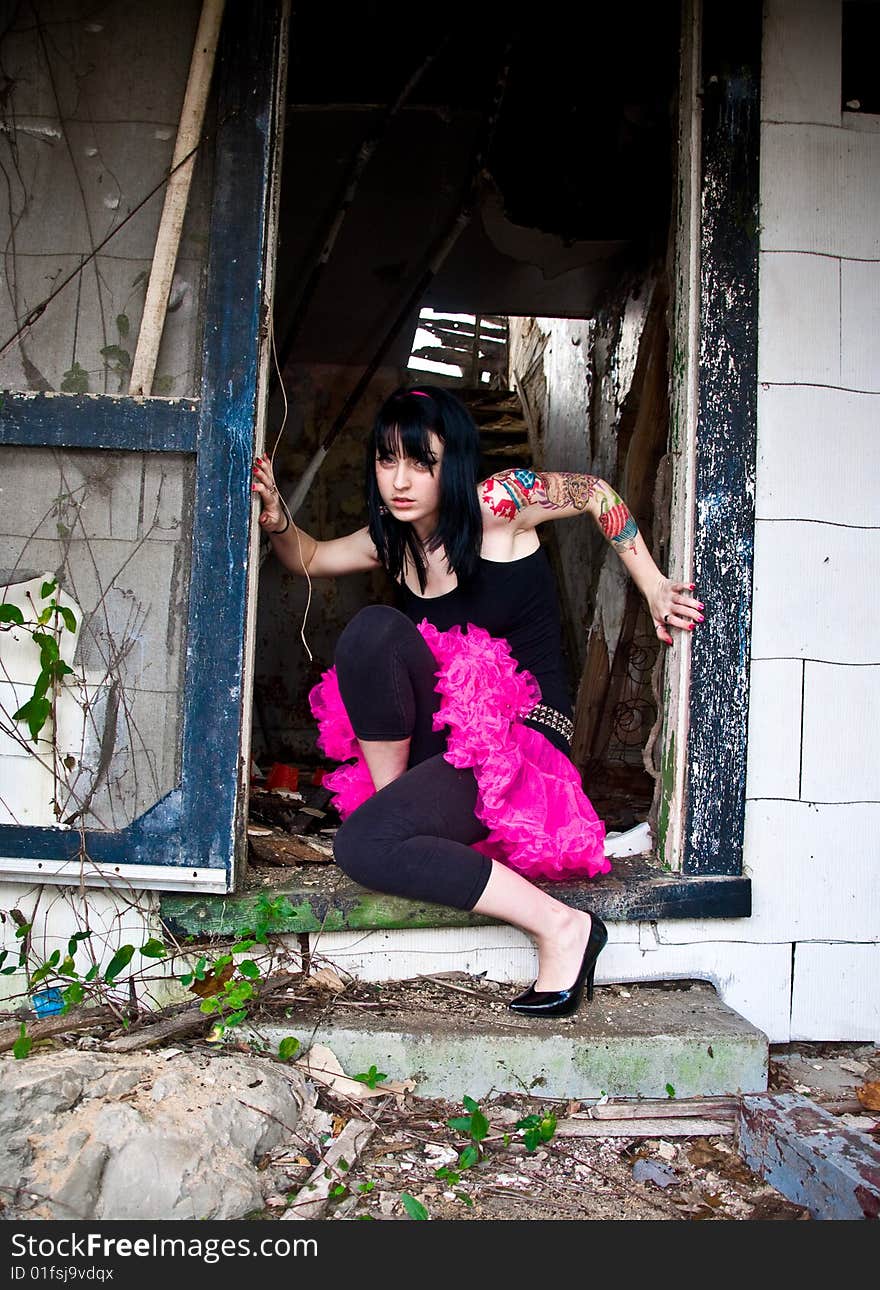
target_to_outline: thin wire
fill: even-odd
[[[277,495],[289,524],[293,526],[296,535],[299,557],[308,585],[308,594],[300,631],[300,636],[310,662],[313,662],[313,655],[308,645],[305,635],[305,629],[312,598],[312,583],[302,550],[301,533],[283,496],[279,489]],[[275,456],[285,428],[288,416],[288,402],[276,351],[274,325],[274,316],[270,316],[270,335],[271,351],[280,389],[282,394],[284,411],[280,427],[270,454],[270,466],[274,474],[274,466]]]

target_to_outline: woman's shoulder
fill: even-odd
[[[494,525],[511,524],[527,506],[532,505],[534,492],[539,478],[536,472],[525,465],[498,472],[480,481],[478,485],[478,497],[485,524]]]

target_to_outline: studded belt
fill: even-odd
[[[523,719],[536,722],[562,735],[567,742],[571,743],[574,731],[574,724],[572,720],[557,710],[545,704],[539,704],[525,714]]]

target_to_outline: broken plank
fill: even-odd
[[[573,1119],[662,1119],[705,1116],[715,1119],[734,1119],[739,1115],[740,1101],[735,1097],[717,1097],[719,1098],[659,1099],[641,1099],[628,1101],[614,1100],[592,1106],[588,1110],[574,1114]]]
[[[345,1126],[337,1138],[330,1143],[324,1156],[306,1182],[299,1190],[293,1203],[281,1216],[281,1220],[303,1220],[320,1218],[328,1205],[330,1189],[338,1183],[345,1181],[353,1163],[369,1141],[376,1127],[373,1122],[352,1118]]]
[[[642,1137],[659,1138],[728,1135],[736,1133],[736,1123],[731,1120],[690,1116],[675,1118],[636,1118],[627,1116],[622,1118],[596,1119],[569,1119],[557,1122],[555,1137]]]
[[[325,864],[333,862],[332,850],[326,850],[311,845],[304,838],[273,835],[264,837],[249,836],[249,846],[255,858],[259,861],[277,866],[294,866],[304,862]]]

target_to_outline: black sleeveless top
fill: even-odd
[[[506,639],[519,666],[533,675],[541,688],[541,702],[568,717],[572,715],[571,697],[561,645],[561,622],[555,580],[543,547],[526,556],[510,562],[496,562],[480,558],[475,575],[446,594],[435,597],[419,597],[404,584],[397,584],[397,607],[416,624],[425,618],[441,632],[470,623],[485,629],[493,636]]]

